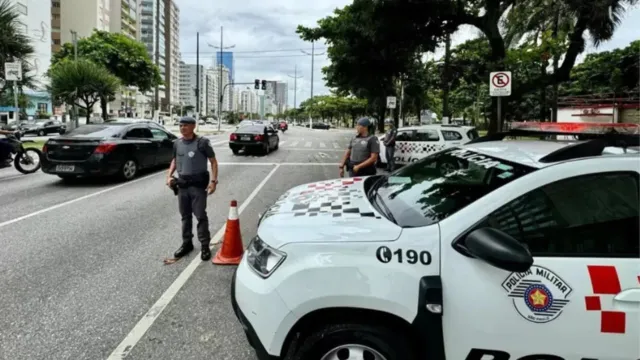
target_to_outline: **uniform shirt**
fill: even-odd
[[[215,157],[215,153],[209,139],[197,136],[189,140],[181,138],[174,142],[173,155],[176,161],[176,170],[180,176],[189,175],[194,175],[208,172],[208,163],[209,159]]]
[[[363,136],[358,135],[351,140],[348,149],[351,151],[350,156],[350,161],[354,164],[358,164],[363,162],[370,158],[371,154],[380,152],[380,148],[379,139],[375,136],[371,135]]]
[[[384,139],[385,144],[389,144],[387,145],[385,146],[391,147],[395,146],[395,138],[397,134],[397,130],[395,127],[391,127],[387,132]],[[391,140],[393,140],[391,144],[390,144],[387,143]]]

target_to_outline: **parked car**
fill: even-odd
[[[53,133],[62,134],[66,133],[66,125],[60,121],[56,120],[37,120],[39,121],[29,123],[25,123],[21,125],[21,131],[23,135],[29,135],[45,136]]]
[[[323,129],[327,130],[330,129],[330,125],[325,123],[319,122],[314,122],[311,124],[311,128],[314,129]],[[308,124],[307,127],[309,126]]]
[[[234,154],[238,154],[242,149],[246,150],[257,150],[266,155],[272,150],[277,150],[279,146],[279,137],[277,131],[270,125],[258,124],[254,124],[241,127],[231,134],[229,140],[229,146]]]
[[[81,177],[118,176],[125,180],[131,180],[143,169],[169,165],[173,155],[173,145],[177,137],[160,126],[152,122],[113,122],[109,123],[83,125],[62,136],[56,137],[48,140],[43,148],[42,172],[49,174],[56,175],[64,179],[70,179]]]
[[[458,146],[466,143],[479,136],[475,128],[471,126],[447,125],[436,125],[428,125],[399,128],[396,135],[395,158],[396,165],[406,165],[417,161],[433,153],[452,146]],[[384,134],[378,135],[380,142],[380,154],[378,162],[378,166],[383,166],[387,163],[385,146],[383,142]]]

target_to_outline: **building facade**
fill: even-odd
[[[208,116],[217,115],[218,102],[217,97],[218,92],[219,94],[218,83],[219,81],[217,77],[218,72],[211,68],[206,70],[206,83],[207,81],[206,90],[206,109],[202,112]]]
[[[166,90],[165,99],[165,106],[170,108],[179,105],[180,99],[180,91],[179,87],[180,79],[180,60],[181,62],[179,38],[180,34],[179,29],[179,20],[180,12],[175,0],[165,0],[165,34],[166,38],[165,51],[166,69],[164,76]]]
[[[72,42],[72,31],[76,32],[78,38],[87,37],[91,35],[95,29],[105,31],[110,31],[111,17],[111,0],[58,0],[60,7],[60,40],[61,44]]]
[[[138,38],[138,0],[110,0],[110,9],[111,13],[110,20],[110,31],[114,33],[121,33],[126,35],[132,39],[137,40]]]
[[[240,91],[239,98],[239,107],[238,111],[247,114],[251,114],[258,113],[259,107],[260,106],[259,99],[254,90],[250,88],[246,88],[245,90]]]
[[[288,106],[287,107],[288,101],[288,84],[285,82],[278,82],[276,86],[275,100],[277,108],[277,113],[281,114],[287,110]]]
[[[193,106],[195,112],[197,103],[196,96],[196,89],[198,84],[197,79],[198,66],[181,62],[180,65],[180,104],[183,106]],[[199,107],[200,113],[205,113],[207,106],[207,76],[203,65],[199,65],[199,72],[200,94],[199,98],[200,109]]]
[[[139,38],[145,45],[153,62],[158,66],[161,74],[166,74],[166,33],[165,4],[165,0],[140,0],[140,15]],[[152,115],[155,109],[161,109],[161,104],[166,104],[166,88],[164,84],[145,94],[146,95],[144,110],[145,117]]]

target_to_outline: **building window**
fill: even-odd
[[[55,8],[60,8],[60,3],[59,1],[55,1],[53,2],[52,3],[52,7]]]
[[[52,14],[52,19],[57,20],[61,19],[60,18],[60,14]]]
[[[53,39],[52,42],[54,45],[60,45],[61,41],[60,39]]]
[[[16,7],[19,13],[24,15],[28,15],[28,10],[27,6],[19,2],[17,2]]]
[[[38,103],[37,106],[38,111],[42,113],[47,113],[48,111],[48,104],[46,103]]]

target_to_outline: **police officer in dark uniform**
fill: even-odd
[[[215,192],[218,181],[218,165],[212,145],[208,139],[195,134],[196,120],[192,117],[182,117],[179,123],[180,131],[183,136],[174,143],[173,158],[168,172],[167,185],[171,187],[177,186],[178,190],[179,209],[182,219],[182,245],[174,254],[175,258],[180,258],[191,252],[194,248],[192,241],[193,237],[193,226],[192,219],[194,215],[197,220],[197,235],[201,245],[201,259],[205,261],[211,259],[210,243],[211,239],[206,209],[207,201],[207,196]],[[209,162],[214,176],[209,175],[208,166]],[[177,171],[179,177],[177,179],[172,176]]]
[[[344,176],[344,167],[346,166],[351,177],[356,176],[376,175],[376,164],[380,150],[380,146],[378,138],[369,132],[369,128],[371,124],[368,118],[362,118],[357,121],[356,129],[357,135],[351,140],[347,149],[339,166],[340,172],[340,177]]]

